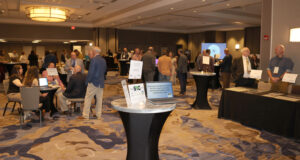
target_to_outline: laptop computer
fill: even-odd
[[[146,82],[146,88],[147,98],[150,103],[155,104],[171,104],[179,102],[178,100],[174,99],[173,89],[172,84],[172,82]]]
[[[40,88],[45,88],[45,89],[49,88],[48,83],[48,79],[46,78],[39,78],[39,84]]]

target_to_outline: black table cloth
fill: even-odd
[[[210,81],[213,76],[194,75],[193,75],[194,79],[196,84],[197,92],[196,98],[193,104],[192,105],[193,108],[198,109],[211,109],[211,108],[208,102],[207,95],[208,90]]]
[[[300,101],[295,102],[293,101],[285,100],[269,97],[262,96],[261,94],[247,93],[240,92],[228,90],[223,90],[219,108],[219,112],[218,117],[228,119],[239,122],[244,125],[268,131],[277,134],[289,137],[300,139]]]
[[[120,75],[122,76],[126,76],[128,74],[129,70],[129,68],[127,62],[129,62],[129,60],[119,60],[120,64]]]

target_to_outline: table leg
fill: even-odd
[[[194,77],[197,89],[197,92],[196,99],[192,105],[193,108],[198,109],[211,109],[210,105],[209,104],[207,99],[207,95],[209,83],[210,77],[208,76],[195,76],[194,74],[193,78]]]
[[[159,160],[158,150],[158,146],[159,138],[162,128],[167,118],[172,111],[168,112],[148,114],[128,113],[119,111],[126,133],[127,139],[127,160]]]

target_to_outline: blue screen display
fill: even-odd
[[[146,85],[147,97],[148,99],[152,99],[169,98],[173,98],[173,90],[172,83],[170,82],[147,82]]]
[[[210,49],[211,53],[210,56],[214,57],[216,54],[220,54],[220,58],[218,59],[223,59],[225,56],[224,50],[227,46],[226,47],[226,43],[202,43],[201,45],[201,49],[202,51],[206,49]]]

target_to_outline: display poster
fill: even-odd
[[[139,104],[144,104],[146,103],[146,99],[144,85],[145,84],[142,83],[138,84],[134,84],[128,85],[129,92],[131,103],[132,105],[136,104],[141,105]]]
[[[208,56],[203,56],[203,62],[201,63],[208,65],[210,64],[210,57]]]
[[[283,78],[282,81],[285,82],[291,83],[295,83],[297,78],[298,74],[286,73],[285,73]]]
[[[250,74],[250,78],[260,80],[262,76],[262,70],[251,70]]]
[[[143,62],[141,61],[131,60],[130,63],[129,78],[130,79],[141,79],[142,73]]]

